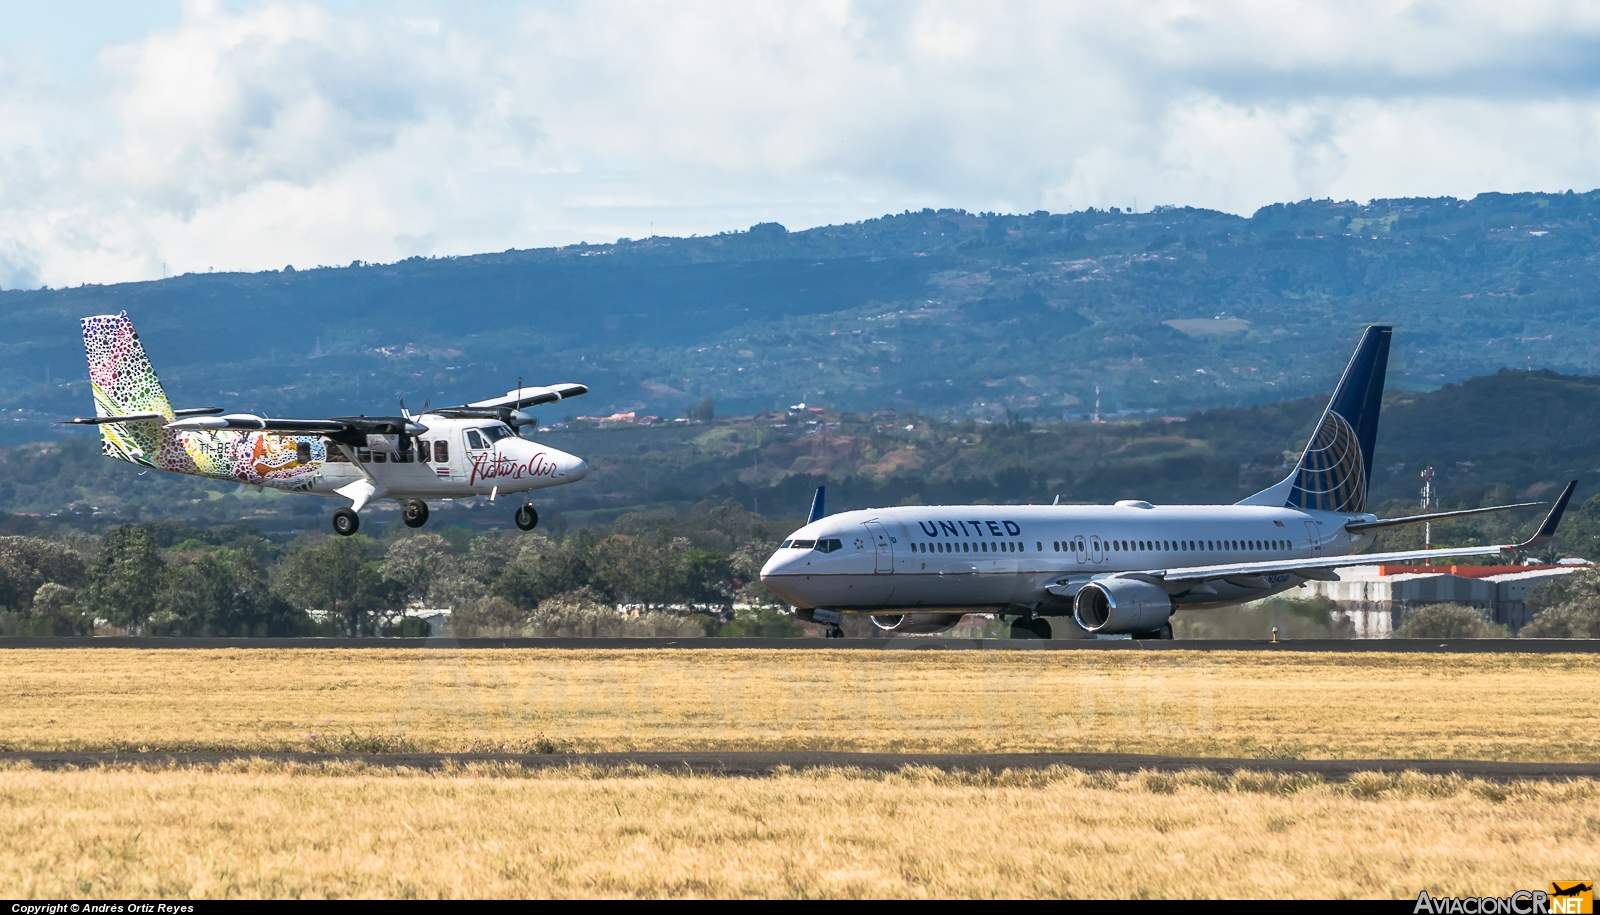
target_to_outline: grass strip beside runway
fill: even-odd
[[[19,766],[0,768],[0,891],[14,898],[694,896],[751,897],[1413,897],[1423,887],[1435,895],[1501,895],[1592,867],[1600,823],[1593,812],[1600,785],[1594,781],[1491,783],[1446,776],[1362,775],[1334,785],[1312,776],[1196,773],[1119,775],[1071,770],[970,774],[911,768],[890,774],[828,769],[752,778],[710,778],[626,770],[538,770],[484,764],[429,772],[338,763],[311,766],[255,761],[204,769],[43,771]]]
[[[516,753],[662,751],[1079,752],[1306,759],[1447,758],[1544,762],[1600,762],[1600,681],[1585,655],[1302,654],[1245,652],[836,652],[625,650],[450,650],[409,649],[15,650],[6,652],[0,686],[0,749],[33,751],[442,752]]]

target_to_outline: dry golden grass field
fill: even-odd
[[[1450,758],[1525,761],[1600,761],[1600,684],[1591,655],[1233,653],[670,650],[246,649],[203,650],[45,649],[0,652],[0,750],[458,751],[774,750],[1130,752],[1206,756],[1325,758]]]
[[[0,893],[16,898],[680,896],[684,897],[1399,897],[1493,894],[1543,887],[1552,879],[1592,879],[1600,858],[1599,782],[1496,784],[1450,777],[1362,775],[1344,783],[1266,775],[1092,775],[1072,770],[966,776],[911,769],[888,775],[826,769],[758,778],[700,778],[638,771],[544,770],[480,766],[430,773],[338,763],[309,766],[253,761],[208,768],[117,768],[47,772],[17,766],[0,771]]]

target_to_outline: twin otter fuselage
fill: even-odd
[[[412,437],[411,448],[402,448],[399,435],[371,435],[367,447],[345,448],[320,436],[226,430],[168,432],[171,442],[193,466],[181,471],[283,490],[337,496],[340,489],[369,478],[387,490],[386,498],[445,498],[522,492],[575,482],[587,475],[587,463],[573,455],[518,436],[506,425],[495,420],[450,418],[426,414],[414,418],[427,432]]]

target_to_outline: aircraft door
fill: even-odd
[[[1318,557],[1322,555],[1321,542],[1321,535],[1319,523],[1311,521],[1304,521],[1308,534],[1309,541],[1312,557]]]
[[[1081,564],[1087,560],[1086,539],[1080,535],[1075,535],[1071,542],[1075,561]]]
[[[863,523],[875,547],[876,559],[875,573],[892,574],[894,569],[893,541],[882,524],[876,520]]]
[[[1097,564],[1103,562],[1105,558],[1106,545],[1098,536],[1092,535],[1089,539],[1089,544],[1091,557],[1091,561]]]
[[[481,479],[482,473],[473,473],[473,468],[484,468],[492,459],[493,443],[484,437],[479,430],[469,428],[461,432],[460,439],[464,446],[463,453],[464,459],[460,463],[468,478],[474,480],[475,486],[483,486],[485,482]]]

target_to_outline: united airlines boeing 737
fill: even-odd
[[[1381,520],[1365,509],[1392,328],[1374,325],[1366,330],[1297,466],[1283,481],[1234,505],[1157,506],[1133,499],[1108,506],[938,506],[873,509],[824,516],[820,489],[809,522],[783,542],[761,571],[763,584],[796,607],[799,618],[830,626],[829,636],[842,636],[841,613],[869,614],[877,628],[895,632],[938,632],[955,625],[965,613],[992,612],[1014,617],[1012,637],[1051,637],[1050,617],[1070,616],[1087,632],[1171,639],[1173,612],[1221,607],[1263,598],[1311,580],[1336,580],[1339,566],[1498,554],[1540,546],[1551,540],[1577,482],[1569,482],[1532,538],[1520,544],[1357,555],[1380,529],[1538,504],[1524,503]]]

